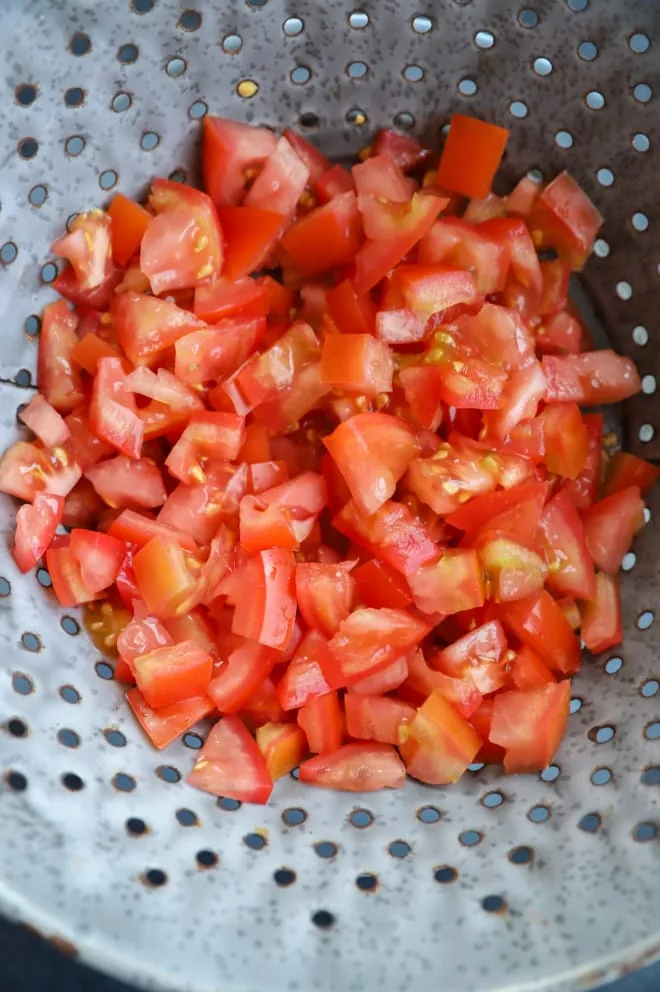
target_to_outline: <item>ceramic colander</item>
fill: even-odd
[[[660,507],[656,493],[647,527],[624,563],[625,642],[620,649],[586,661],[575,685],[569,731],[554,764],[539,776],[505,778],[497,768],[473,768],[458,786],[440,790],[409,782],[403,792],[360,796],[303,788],[292,777],[278,783],[266,808],[215,799],[184,784],[204,727],[160,754],[149,746],[126,708],[108,661],[97,655],[76,620],[54,604],[46,571],[21,577],[7,551],[15,508],[3,497],[0,560],[0,908],[98,967],[144,987],[181,992],[259,992],[441,989],[445,992],[551,992],[586,988],[660,956],[660,640],[658,636]],[[409,129],[434,143],[454,110],[511,127],[502,188],[532,168],[549,177],[568,167],[607,217],[582,284],[614,346],[638,362],[644,391],[622,412],[626,445],[646,458],[660,457],[657,398],[660,215],[657,208],[660,134],[660,4],[644,0],[365,0],[354,10],[350,0],[190,0],[190,9],[175,0],[3,0],[0,10],[2,77],[0,148],[0,447],[17,438],[16,410],[34,390],[40,309],[53,297],[49,246],[72,212],[107,200],[113,190],[141,196],[153,174],[195,177],[201,118],[207,111],[251,122],[295,126],[331,156],[348,159],[383,125]]]

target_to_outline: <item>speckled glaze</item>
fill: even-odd
[[[660,956],[660,769],[660,647],[654,611],[659,605],[658,557],[660,508],[657,497],[622,584],[627,633],[623,649],[586,662],[574,686],[574,715],[552,772],[508,780],[495,769],[475,770],[450,790],[408,784],[404,791],[359,797],[303,788],[291,778],[279,783],[268,806],[231,809],[184,785],[195,752],[182,742],[159,754],[149,747],[84,634],[67,633],[50,592],[33,575],[19,576],[8,553],[14,506],[3,498],[0,558],[0,908],[94,965],[147,988],[187,992],[258,992],[441,989],[445,992],[559,992],[591,986]],[[0,140],[0,373],[0,448],[17,438],[16,411],[35,375],[37,338],[25,333],[24,321],[53,297],[39,279],[51,242],[73,211],[106,201],[108,184],[130,195],[142,194],[151,176],[183,169],[192,180],[199,138],[197,115],[211,112],[277,126],[317,120],[308,132],[330,156],[349,157],[382,125],[408,114],[415,131],[434,141],[453,110],[464,110],[513,128],[501,181],[506,184],[532,167],[572,170],[607,217],[599,253],[588,265],[583,281],[616,347],[637,360],[647,389],[625,412],[630,445],[650,457],[660,455],[655,388],[660,219],[657,210],[660,5],[646,1],[546,0],[452,2],[364,1],[351,27],[351,4],[329,0],[203,0],[188,9],[172,0],[123,0],[99,5],[71,0],[5,0],[0,13],[4,81]],[[259,86],[254,96],[242,99],[237,87],[248,79]],[[595,45],[596,58],[581,59],[577,46],[585,40]],[[181,781],[166,782],[162,766],[180,770]],[[570,132],[572,147],[558,147],[555,132]],[[291,72],[307,67],[308,82],[293,83]],[[460,94],[461,80],[476,83],[474,96]],[[648,230],[635,230],[635,213],[647,215]],[[408,66],[422,67],[418,82],[405,78]],[[596,178],[602,168],[614,174],[608,187]]]

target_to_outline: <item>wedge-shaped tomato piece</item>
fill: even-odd
[[[450,614],[482,606],[485,600],[485,594],[481,566],[476,551],[465,549],[447,549],[442,551],[438,559],[423,566],[415,573],[408,576],[408,580],[416,605],[421,611],[430,615],[435,613]]]
[[[127,552],[125,543],[107,534],[77,528],[72,530],[69,543],[69,549],[80,565],[82,581],[92,593],[98,593],[114,584]]]
[[[408,584],[400,573],[383,562],[376,559],[371,559],[363,564],[358,566],[352,574],[355,584],[358,597],[365,606],[376,607],[405,608],[413,602]]]
[[[509,536],[506,532],[489,531],[477,540],[478,557],[484,574],[485,587],[488,598],[500,603],[522,599],[543,588],[545,580],[548,575],[548,564],[532,542],[524,542],[521,538]]]
[[[302,728],[290,723],[269,722],[257,728],[256,735],[257,745],[265,760],[269,774],[273,782],[283,777],[299,766],[302,760],[307,756],[309,748],[305,734]]]
[[[92,432],[88,422],[87,412],[82,406],[67,416],[65,421],[70,432],[70,437],[67,444],[67,448],[72,454],[74,459],[83,471],[89,466],[115,454],[116,449],[98,438]]]
[[[46,447],[53,447],[65,444],[72,434],[69,427],[64,419],[41,394],[36,394],[30,402],[19,414],[20,419],[36,436]]]
[[[471,307],[477,302],[479,295],[473,275],[468,271],[443,264],[410,264],[399,266],[392,275],[392,282],[401,295],[406,306],[424,323],[434,315],[438,315],[438,319],[448,321],[459,315],[462,311]]]
[[[531,482],[505,490],[478,496],[461,506],[447,517],[447,523],[456,528],[465,532],[467,538],[472,537],[479,531],[494,530],[503,531],[524,540],[532,540],[536,534],[549,488],[546,482]]]
[[[98,438],[132,458],[136,459],[140,457],[144,434],[144,426],[137,412],[133,393],[126,384],[126,377],[119,359],[107,357],[99,361],[92,394],[89,413],[89,428]]]
[[[237,412],[246,412],[258,405],[276,398],[281,390],[293,385],[297,375],[305,366],[318,361],[320,354],[318,340],[312,328],[306,322],[296,321],[270,348],[261,354],[253,356],[231,379],[231,389],[229,383],[225,383],[225,388],[234,403]],[[243,404],[243,410],[239,409],[238,398]]]
[[[95,311],[106,310],[111,302],[115,290],[122,278],[121,270],[111,270],[110,275],[101,285],[93,289],[83,289],[78,280],[72,265],[67,264],[51,285],[54,290],[75,306],[87,308]],[[144,278],[140,273],[140,279]]]
[[[212,728],[187,781],[192,786],[215,795],[264,805],[267,801],[272,791],[273,783],[265,760],[255,741],[241,720],[235,716],[225,716]]]
[[[490,492],[496,488],[497,482],[493,469],[497,467],[492,460],[487,461],[485,454],[479,451],[454,447],[444,442],[434,454],[426,458],[415,458],[410,464],[405,480],[405,486],[436,513],[443,515],[450,514],[475,496]]]
[[[424,523],[403,503],[388,501],[374,514],[367,516],[361,513],[354,502],[350,500],[333,520],[333,525],[338,531],[369,551],[380,560],[404,575],[410,576],[425,564],[437,557],[438,547]]]
[[[258,494],[275,487],[288,480],[289,476],[288,467],[284,461],[264,461],[248,463],[248,479],[247,483],[248,491],[252,494]],[[239,460],[242,460],[245,447],[245,442],[239,454]]]
[[[195,291],[193,310],[196,316],[210,324],[232,317],[240,316],[245,319],[265,316],[269,310],[269,298],[268,287],[263,281],[251,278],[242,278],[234,280],[221,276],[209,284],[197,287]]]
[[[480,705],[483,698],[482,693],[477,688],[470,674],[459,677],[449,676],[430,667],[419,648],[407,655],[408,665],[408,675],[397,695],[419,706],[433,693],[438,691],[450,702],[461,716],[469,719]]]
[[[328,644],[337,672],[330,678],[334,688],[347,686],[386,667],[394,660],[418,645],[430,630],[430,624],[402,610],[358,608],[340,626],[339,630]]]
[[[320,404],[321,400],[330,392],[330,386],[322,379],[320,361],[304,366],[296,375],[291,385],[281,390],[276,397],[256,407],[254,414],[255,418],[268,427],[271,432],[280,432],[303,419]]]
[[[407,203],[414,189],[401,168],[390,156],[386,155],[375,154],[352,167],[352,173],[358,195],[380,198],[396,203]]]
[[[533,689],[558,680],[550,669],[541,659],[535,651],[527,645],[523,645],[517,653],[510,665],[510,675],[517,689]]]
[[[192,598],[197,586],[197,579],[189,567],[190,558],[175,540],[166,540],[160,537],[155,537],[136,553],[133,559],[133,566],[141,596],[150,612],[155,616],[164,619],[187,611],[189,602]]]
[[[208,696],[199,696],[156,709],[150,708],[138,688],[133,688],[126,693],[126,699],[143,730],[157,749],[162,750],[190,729],[201,720],[212,714],[215,708],[213,701]]]
[[[202,169],[205,189],[218,207],[229,204],[235,204],[241,201],[247,181],[257,173],[261,165],[275,150],[277,139],[272,130],[208,115],[203,120]]]
[[[492,303],[486,303],[476,314],[459,317],[453,332],[457,343],[469,353],[475,353],[484,360],[494,365],[499,365],[509,372],[533,363],[535,356],[534,341],[524,321],[515,311]]]
[[[153,365],[167,349],[175,344],[178,339],[204,326],[202,322],[188,311],[181,308],[171,301],[129,291],[115,296],[111,308],[118,341],[134,365]]]
[[[334,388],[349,390],[370,397],[374,397],[381,393],[391,392],[394,367],[393,356],[387,344],[367,334],[328,334],[324,340],[321,358],[321,377],[323,382]]]
[[[384,668],[373,674],[355,682],[349,688],[350,693],[380,696],[398,689],[408,677],[408,663],[406,655],[402,655]]]
[[[438,387],[440,397],[445,404],[458,410],[471,410],[498,411],[506,401],[507,374],[499,368],[480,359],[468,357],[464,359],[453,361],[444,361],[439,364],[438,369],[440,375]],[[501,415],[496,413],[498,420]]]
[[[546,396],[547,402],[575,403],[588,406],[622,401],[639,392],[641,388],[639,374],[632,360],[619,355],[608,349],[598,351],[585,352],[578,355],[545,355],[542,360],[543,369],[548,383]]]
[[[174,642],[166,627],[155,617],[146,615],[141,617],[135,616],[119,634],[117,640],[117,648],[121,659],[128,664],[131,669],[136,658],[162,647],[172,646]]]
[[[530,176],[523,176],[506,199],[506,206],[507,212],[513,215],[528,218],[535,203],[543,189],[542,183],[529,177]]]
[[[231,631],[265,646],[283,650],[291,638],[296,612],[295,585],[295,564],[292,552],[284,549],[275,549],[261,552],[249,558],[240,571],[240,586],[244,591],[236,605]]]
[[[430,150],[421,145],[417,140],[409,135],[401,134],[391,129],[383,128],[379,132],[373,146],[373,154],[380,156],[385,155],[392,159],[404,172],[413,169],[430,158],[431,154]]]
[[[614,455],[608,465],[603,495],[607,497],[635,485],[640,489],[641,494],[646,493],[660,477],[660,468],[653,464],[634,455],[619,450]],[[25,415],[21,415],[23,420]]]
[[[72,364],[71,354],[78,340],[75,331],[78,320],[63,300],[59,300],[44,307],[39,344],[39,353],[37,373],[40,390],[47,401],[59,412],[68,413],[84,401],[80,370]]]
[[[213,660],[209,654],[192,642],[188,641],[171,646],[161,647],[135,658],[132,663],[138,688],[148,705],[154,709],[174,704],[183,700],[206,695],[213,671]]]
[[[309,627],[320,630],[326,637],[332,637],[337,631],[341,622],[347,618],[351,610],[354,594],[355,582],[350,572],[354,566],[354,562],[344,562],[337,564],[328,564],[299,562],[296,567],[296,593],[299,609],[303,619]]]
[[[31,570],[44,555],[52,542],[57,526],[62,520],[64,508],[64,497],[37,492],[31,505],[27,503],[20,507],[16,515],[16,529],[12,554],[21,572],[25,573]]]
[[[207,691],[220,713],[236,713],[244,707],[272,670],[278,659],[278,653],[253,641],[246,641],[243,645],[234,650],[216,671]]]
[[[100,497],[112,508],[148,509],[160,506],[165,502],[167,495],[160,470],[151,459],[129,458],[125,455],[120,455],[90,467],[86,471],[86,475]]]
[[[161,538],[165,541],[176,541],[184,550],[192,552],[196,550],[195,540],[188,534],[181,530],[131,510],[124,510],[113,522],[109,528],[108,533],[126,542],[141,548],[147,544],[155,537]]]
[[[105,357],[122,358],[118,349],[93,331],[80,336],[70,355],[72,362],[80,368],[92,375],[96,375],[99,360]],[[121,363],[128,369],[129,363],[124,359]],[[77,333],[81,335],[80,324]]]
[[[338,329],[344,334],[369,334],[374,332],[376,313],[376,309],[370,296],[366,294],[358,295],[352,280],[346,279],[327,292],[326,303],[328,311]]]
[[[377,741],[395,745],[399,745],[399,727],[408,723],[415,717],[416,711],[412,705],[401,700],[381,695],[372,695],[349,693],[345,698],[346,721],[348,735],[353,738]]]
[[[593,598],[595,593],[595,576],[593,562],[586,543],[583,524],[569,494],[564,490],[556,494],[545,507],[540,523],[540,536],[549,566],[547,584],[550,589],[563,596],[570,596],[589,600]]]
[[[418,454],[419,444],[414,430],[407,421],[383,413],[367,413],[354,416],[338,426],[334,432],[322,440],[347,483],[356,504],[367,515],[374,513],[393,495],[397,484],[406,471],[411,460]]]
[[[443,785],[458,781],[477,754],[482,743],[472,727],[455,709],[440,692],[435,690],[418,710],[413,720],[405,726],[400,749],[408,774],[428,784]]]
[[[507,649],[507,639],[501,624],[496,620],[485,623],[469,632],[445,648],[429,656],[429,665],[435,670],[456,679],[470,679],[479,693],[486,695],[498,690],[509,681],[505,653]]]
[[[244,201],[245,205],[272,211],[282,216],[285,227],[293,217],[297,205],[309,178],[309,168],[296,153],[286,137],[281,137],[247,194]]]
[[[425,428],[436,432],[443,420],[443,410],[441,394],[443,382],[443,372],[440,367],[429,366],[414,366],[400,370],[399,377],[413,421]]]
[[[230,280],[239,280],[260,268],[275,244],[284,222],[282,215],[271,210],[253,206],[227,206],[219,208],[218,213],[225,244],[225,254],[223,268],[223,276]]]
[[[525,222],[514,217],[498,217],[487,220],[479,226],[479,231],[506,247],[510,262],[508,285],[512,282],[526,293],[535,309],[539,302],[543,286],[542,274],[535,247]]]
[[[546,445],[545,461],[549,472],[575,480],[584,468],[589,452],[589,437],[578,406],[574,404],[549,403],[540,415],[543,421]]]
[[[564,674],[573,674],[580,666],[580,645],[561,608],[547,591],[543,590],[525,599],[505,604],[499,609],[500,617],[504,625],[524,643],[533,649],[552,670]]]
[[[623,635],[621,599],[618,578],[603,572],[598,572],[596,576],[594,597],[581,606],[581,636],[588,650],[596,654],[618,645],[622,642]]]
[[[374,792],[386,788],[401,788],[405,780],[405,767],[391,744],[374,743],[348,743],[332,754],[316,756],[300,765],[299,781],[309,784],[348,792]]]
[[[298,156],[305,164],[309,171],[309,183],[312,185],[316,183],[318,179],[330,169],[330,163],[326,157],[313,144],[303,137],[290,129],[286,128],[283,133],[289,143]]]
[[[86,587],[82,577],[80,563],[74,556],[68,546],[49,547],[46,553],[46,567],[51,577],[53,590],[61,606],[74,606],[93,601],[99,595]]]
[[[540,355],[577,355],[581,349],[583,338],[583,329],[577,318],[567,311],[563,310],[546,318],[536,333],[536,342],[537,350]]]
[[[466,220],[454,217],[447,217],[436,221],[420,243],[418,249],[418,261],[425,264],[432,263],[443,263],[473,272],[478,294],[484,295],[500,292],[504,287],[510,259],[510,250],[507,243],[493,239]]]
[[[335,752],[342,744],[344,737],[344,716],[337,692],[332,691],[311,700],[300,708],[297,717],[298,725],[304,730],[310,750],[313,754],[326,755]]]
[[[427,232],[448,201],[445,197],[424,193],[414,193],[409,203],[399,204],[381,204],[377,217],[370,215],[370,238],[357,254],[356,261],[355,287],[358,294],[364,294],[370,290],[393,269]]]
[[[247,472],[245,464],[237,467],[226,462],[217,461],[208,465],[205,472],[206,480],[204,484],[191,486],[181,483],[167,498],[158,516],[158,523],[166,525],[176,536],[184,532],[187,536],[190,550],[194,550],[194,544],[208,545],[214,537],[221,523],[232,518],[238,509],[246,490]]]
[[[304,472],[296,477],[270,489],[262,491],[258,496],[246,495],[240,502],[240,534],[241,546],[248,552],[266,550],[272,546],[294,550],[309,537],[318,516],[328,501],[324,477],[314,472]]]
[[[223,378],[235,372],[250,356],[255,350],[263,336],[266,326],[264,317],[247,317],[238,316],[223,320],[213,327],[187,334],[175,343],[175,370],[177,378],[184,382],[194,384],[207,382]]]
[[[327,640],[318,631],[310,630],[304,636],[277,687],[277,695],[283,709],[287,711],[300,708],[312,700],[331,691],[330,687],[323,672],[332,666]]]
[[[630,549],[634,536],[644,525],[644,506],[638,486],[631,486],[595,503],[583,513],[584,532],[587,546],[595,564],[604,571],[613,575],[618,571],[624,556]]]
[[[239,714],[250,730],[254,731],[263,726],[264,722],[278,724],[286,719],[286,714],[277,697],[275,680],[269,675],[252,695]]]
[[[235,460],[243,443],[245,426],[244,418],[235,414],[210,411],[192,415],[180,438],[171,450],[165,463],[170,473],[181,481],[188,484],[197,483],[203,484],[206,480],[204,466],[208,460],[220,459],[225,460]]]
[[[471,197],[485,198],[489,192],[493,178],[499,164],[508,140],[509,133],[507,129],[462,114],[453,114],[450,127],[445,143],[436,176],[436,184],[442,189],[450,190]]]
[[[93,290],[103,285],[112,273],[112,261],[110,231],[111,221],[106,212],[96,209],[78,214],[71,223],[69,232],[52,244],[52,251],[57,255],[68,260],[74,272],[80,289],[84,291]]]
[[[568,172],[561,172],[543,191],[535,201],[528,224],[537,246],[552,246],[557,250],[561,258],[565,259],[574,271],[581,271],[591,251],[593,243],[603,221],[599,212],[586,194]]]
[[[547,385],[541,365],[537,360],[512,373],[500,391],[498,409],[485,413],[484,420],[487,434],[497,439],[504,440],[522,421],[527,421],[536,416],[540,402],[544,399]]]
[[[315,183],[315,189],[319,202],[324,203],[328,202],[334,198],[348,192],[354,191],[355,187],[351,172],[341,165],[335,165],[330,168],[319,177]]]
[[[304,276],[309,277],[347,264],[353,260],[362,242],[362,226],[355,193],[349,192],[332,199],[327,203],[312,210],[290,227],[281,240],[281,246],[297,270]]]
[[[543,770],[551,763],[564,734],[568,720],[571,692],[570,679],[557,683],[550,683],[531,689],[513,689],[497,694],[494,699],[490,735],[490,742],[505,748],[504,767],[507,774],[537,772]]]
[[[587,509],[597,499],[601,476],[602,444],[603,424],[604,420],[602,414],[583,414],[582,419],[587,435],[587,455],[583,466],[575,479],[568,479],[563,482],[562,489],[568,493],[575,507],[580,510]],[[606,490],[605,495],[610,495]]]
[[[119,193],[114,196],[108,210],[108,214],[111,220],[110,234],[113,260],[117,266],[124,268],[139,248],[144,234],[152,218],[152,214],[134,200]]]
[[[176,643],[189,640],[194,642],[213,656],[218,656],[218,646],[215,629],[207,615],[202,609],[198,608],[184,615],[168,619],[164,623],[165,628]]]

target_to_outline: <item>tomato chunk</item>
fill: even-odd
[[[581,614],[582,620],[581,635],[587,649],[595,654],[620,644],[623,636],[622,612],[618,577],[602,572],[596,574],[594,596],[582,606]]]
[[[270,796],[273,784],[266,762],[255,741],[239,718],[234,716],[224,716],[212,729],[187,780],[190,785],[214,795],[232,798],[245,802],[265,804]]]
[[[510,133],[507,129],[465,115],[455,114],[452,118],[437,172],[436,183],[441,189],[448,190],[472,197],[484,198],[489,193],[493,178],[498,167]]]
[[[381,695],[372,695],[349,693],[345,698],[347,729],[348,735],[353,738],[378,741],[395,745],[399,745],[399,728],[414,719],[416,712],[415,708],[404,701]]]
[[[77,341],[76,332],[77,318],[62,299],[54,303],[49,304],[44,308],[39,343],[39,353],[37,373],[40,388],[46,400],[60,413],[68,413],[83,402],[84,396],[80,371],[72,364],[71,355]]]
[[[547,380],[546,399],[550,402],[576,403],[588,406],[622,401],[640,392],[641,384],[637,369],[631,360],[607,350],[587,352],[578,355],[545,355],[542,360],[543,370]]]
[[[62,519],[64,508],[64,497],[40,492],[35,495],[32,505],[26,504],[19,509],[16,516],[16,531],[12,554],[21,572],[25,573],[31,570],[44,555],[52,542],[57,527]]]
[[[403,739],[400,748],[408,773],[419,780],[430,784],[443,785],[458,781],[480,749],[482,742],[468,722],[462,718],[440,692],[435,690],[417,711],[413,720],[405,726]]]
[[[490,742],[505,748],[504,765],[505,771],[509,774],[541,771],[550,764],[558,748],[567,724],[571,694],[571,683],[567,680],[559,683],[550,683],[531,689],[512,689],[496,695],[494,699],[490,736]]]
[[[580,646],[561,608],[547,591],[543,590],[525,599],[503,605],[500,609],[500,614],[503,624],[525,644],[532,648],[552,670],[565,674],[573,674],[580,666]]]
[[[336,683],[333,687],[347,686],[388,666],[393,660],[416,646],[430,630],[430,625],[402,610],[358,608],[341,625],[329,644],[330,651],[336,667],[331,676],[331,681]]]
[[[197,580],[191,571],[184,550],[175,540],[166,540],[161,537],[154,537],[137,552],[133,559],[133,566],[141,596],[150,612],[155,616],[165,618],[186,612],[189,603],[197,586]]]
[[[271,649],[251,641],[247,641],[233,651],[215,674],[207,690],[208,694],[213,700],[220,713],[236,713],[244,707],[272,670],[277,661],[277,653]]]
[[[300,708],[297,718],[298,725],[304,730],[311,752],[320,755],[332,754],[338,750],[342,743],[344,735],[344,721],[342,709],[337,693],[332,691],[313,699]]]
[[[372,792],[387,788],[401,788],[405,779],[405,768],[392,745],[372,742],[365,744],[346,744],[332,754],[318,756],[301,763],[299,777],[302,782],[328,788],[352,792]]]
[[[559,491],[546,506],[540,521],[540,529],[543,544],[549,567],[547,581],[548,587],[561,595],[572,596],[587,600],[592,599],[595,593],[595,576],[593,563],[586,543],[583,525],[570,496],[566,491]]]
[[[308,746],[304,731],[294,724],[270,722],[259,727],[256,732],[257,745],[265,760],[269,774],[273,782],[288,774],[301,763],[308,753]]]
[[[321,358],[321,373],[322,381],[335,388],[347,389],[371,397],[391,391],[394,367],[392,355],[388,345],[367,334],[330,334],[325,337]]]
[[[108,211],[111,221],[110,231],[113,260],[117,266],[125,267],[133,255],[137,252],[145,232],[152,218],[151,214],[137,202],[118,192],[113,198]]]
[[[311,276],[349,263],[354,258],[361,243],[361,222],[354,193],[348,192],[332,199],[327,203],[311,211],[293,225],[281,240],[282,247],[300,273],[305,276]]]
[[[553,246],[575,271],[581,271],[588,257],[594,241],[603,221],[602,217],[592,202],[568,172],[562,172],[545,188],[532,207],[529,223],[536,244]]]
[[[607,497],[635,485],[639,488],[642,494],[646,493],[660,477],[660,468],[643,459],[622,451],[616,451],[608,466],[603,496]],[[600,434],[599,436],[599,454],[600,452]]]
[[[201,720],[212,714],[215,708],[213,701],[207,696],[192,698],[154,709],[147,704],[139,689],[135,688],[126,693],[126,698],[136,718],[155,747],[160,750],[164,749],[189,730]]]
[[[256,641],[267,647],[283,649],[290,639],[296,612],[295,587],[295,566],[292,552],[284,549],[263,550],[250,558],[241,569],[241,577],[251,592],[250,596],[241,598],[236,605],[232,629],[236,633]]]
[[[595,503],[584,512],[583,517],[586,544],[595,563],[606,572],[613,575],[618,571],[624,556],[630,549],[634,536],[644,525],[644,506],[638,486],[630,486],[611,495]]]
[[[485,594],[481,566],[476,551],[464,549],[448,549],[443,551],[437,560],[424,565],[415,573],[408,576],[408,581],[417,607],[423,612],[431,615],[435,613],[450,614],[482,606],[485,600]]]

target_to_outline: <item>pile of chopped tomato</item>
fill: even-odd
[[[17,513],[14,558],[24,573],[44,559],[61,606],[88,605],[94,643],[118,654],[115,674],[136,717],[157,749],[164,747],[204,717],[218,717],[188,780],[200,789],[241,800],[266,803],[275,780],[299,766],[301,782],[360,792],[402,785],[406,774],[431,785],[456,782],[473,761],[502,762],[507,773],[537,771],[550,763],[564,732],[582,645],[597,653],[621,641],[618,569],[645,517],[642,496],[660,474],[650,463],[604,447],[602,414],[583,410],[629,397],[641,388],[635,365],[609,350],[595,351],[568,297],[569,275],[584,265],[602,220],[567,172],[542,187],[525,177],[507,198],[489,191],[508,135],[504,129],[463,117],[454,118],[440,161],[413,139],[384,130],[351,170],[332,164],[302,137],[207,116],[204,122],[204,191],[156,178],[145,206],[118,194],[107,209],[80,213],[52,249],[65,263],[54,284],[61,298],[43,311],[38,372],[40,391],[20,415],[35,438],[14,444],[0,461],[0,489],[25,502]]]

